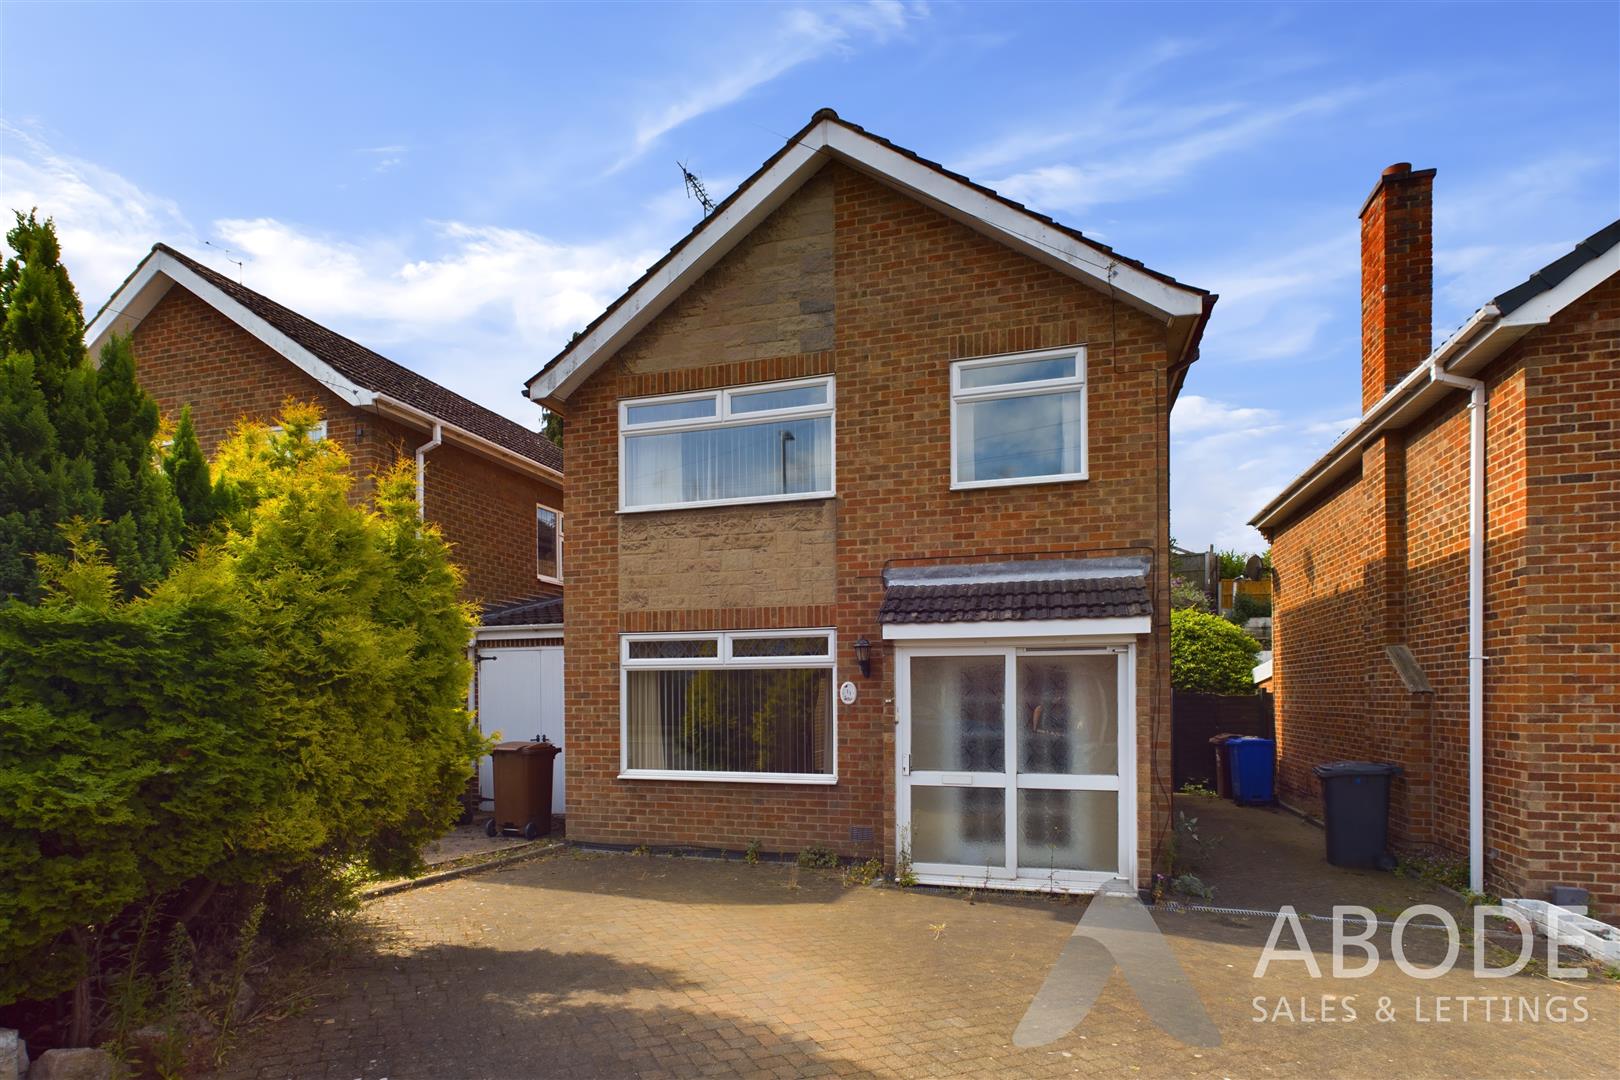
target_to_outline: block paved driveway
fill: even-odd
[[[1036,898],[975,898],[928,890],[844,887],[836,873],[703,859],[567,853],[380,899],[369,906],[379,942],[334,972],[314,1010],[252,1033],[223,1075],[230,1077],[909,1076],[1609,1076],[1620,1055],[1620,986],[1605,978],[1563,983],[1529,975],[1480,982],[1462,971],[1419,983],[1386,962],[1370,979],[1312,981],[1297,961],[1252,978],[1271,919],[1160,912],[1154,915],[1222,1034],[1219,1048],[1188,1048],[1154,1028],[1117,971],[1088,1017],[1071,1034],[1037,1050],[1012,1047],[1011,1034],[1072,930],[1085,902]],[[1476,1004],[1465,1023],[1456,997],[1501,997],[1543,1011],[1541,1022],[1486,1020]],[[1414,931],[1412,957],[1426,962],[1442,954],[1443,935]],[[1353,994],[1356,1021],[1320,1022],[1325,998],[1340,1011]],[[1319,923],[1307,929],[1326,971],[1328,931]],[[1396,1019],[1377,1022],[1373,1003],[1391,997]],[[1449,1021],[1419,1020],[1420,1004],[1433,1016],[1448,997]],[[1294,1020],[1269,1018],[1284,997]],[[1576,1023],[1578,996],[1588,1018]]]

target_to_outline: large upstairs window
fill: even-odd
[[[830,377],[746,386],[695,393],[627,400],[620,403],[620,507],[626,511],[775,501],[832,496],[834,492],[834,379]]]

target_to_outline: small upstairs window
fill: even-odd
[[[562,513],[544,505],[536,505],[537,536],[537,577],[542,580],[560,584],[562,580],[562,550],[563,544]]]
[[[1086,359],[1084,347],[1073,346],[1060,349],[959,361],[951,365],[952,488],[970,488],[1085,479],[1087,475],[1086,444]]]

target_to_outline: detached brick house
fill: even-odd
[[[440,526],[466,576],[467,598],[495,606],[560,594],[562,575],[562,458],[549,440],[330,330],[161,243],[155,246],[94,319],[86,334],[93,356],[111,333],[132,334],[140,381],[168,416],[189,405],[204,452],[210,455],[242,417],[269,422],[288,399],[317,403],[325,412],[325,434],[340,441],[362,481],[404,456],[419,458],[419,490],[425,517]]]
[[[1087,890],[1116,877],[1145,885],[1169,819],[1168,416],[1215,300],[823,111],[533,378],[529,396],[566,416],[571,493],[566,708],[570,838],[589,842],[796,851],[811,847],[911,861],[923,881]]]
[[[1620,915],[1620,588],[1615,559],[1620,547],[1620,221],[1485,305],[1437,348],[1431,349],[1432,171],[1402,164],[1385,171],[1362,210],[1363,419],[1252,520],[1271,541],[1275,581],[1273,663],[1282,796],[1307,808],[1320,804],[1313,765],[1344,758],[1390,761],[1404,769],[1392,793],[1392,842],[1401,849],[1434,848],[1468,856],[1474,890],[1539,898],[1555,883],[1588,888],[1599,916]]]

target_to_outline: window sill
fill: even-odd
[[[1090,479],[1087,472],[1071,474],[1049,475],[1033,477],[1023,477],[993,480],[954,482],[950,485],[950,490],[971,490],[1049,484],[1082,482]]]
[[[559,586],[563,586],[563,580],[559,577],[554,577],[545,575],[537,574],[535,579],[539,582]]]
[[[737,499],[627,507],[620,506],[618,514],[634,514],[725,507],[743,507],[795,502],[824,501],[837,498],[836,492],[818,492],[814,493],[779,495]]]
[[[833,786],[839,781],[836,775],[757,773],[732,773],[665,770],[623,770],[617,775],[620,780],[651,780],[806,785]]]

